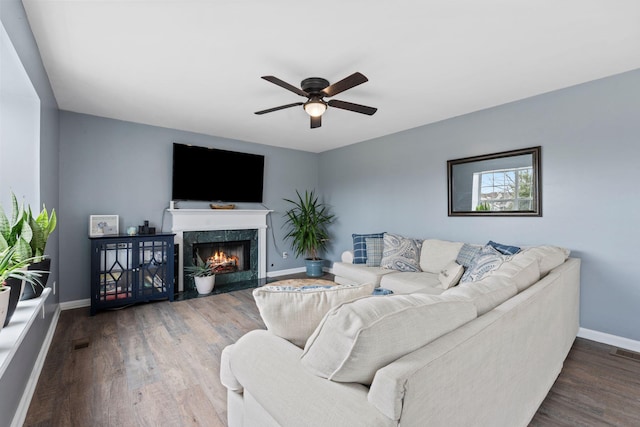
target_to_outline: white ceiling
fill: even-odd
[[[22,0],[60,109],[311,152],[320,152],[630,70],[640,68],[640,0],[414,0],[398,2],[375,0],[326,0],[319,2],[287,0]],[[334,98],[379,108],[373,117],[329,107],[321,128],[309,129],[309,118],[300,106],[258,116],[253,112],[306,99],[260,78],[271,74],[297,87],[305,77],[323,77],[333,83],[357,71],[368,77],[369,81],[338,95]]]

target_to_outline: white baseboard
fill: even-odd
[[[91,299],[84,299],[82,300],[78,300],[72,301],[62,302],[59,304],[61,310],[67,310],[79,308],[90,307],[91,303]]]
[[[51,343],[55,332],[61,311],[59,305],[53,314],[51,323],[31,372],[21,399],[11,424],[12,427],[18,427],[23,425],[41,373]]]
[[[299,268],[291,269],[267,272],[267,278],[283,276],[292,274],[296,274],[301,273],[306,271],[305,267],[301,267]]]
[[[630,339],[609,334],[584,328],[579,328],[578,337],[579,337],[625,349],[637,352],[640,352],[640,341]]]

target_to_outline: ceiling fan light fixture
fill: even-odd
[[[326,111],[327,105],[324,101],[316,97],[312,97],[308,102],[304,103],[304,108],[308,115],[312,117],[320,117]]]

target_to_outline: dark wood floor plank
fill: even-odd
[[[163,301],[129,307],[125,309],[101,312],[90,318],[87,309],[68,310],[62,313],[25,421],[25,427],[66,426],[176,426],[226,426],[226,389],[221,385],[219,375],[221,351],[249,330],[265,328],[254,301],[251,288],[229,293],[173,302]],[[584,426],[640,426],[640,362],[610,355],[611,346],[577,338],[560,375],[531,422],[531,427]],[[84,341],[89,341],[88,347],[81,347]]]

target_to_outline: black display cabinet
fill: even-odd
[[[152,235],[118,235],[98,237],[90,237],[91,243],[91,305],[90,314],[94,315],[97,311],[112,308],[122,307],[136,303],[165,299],[173,301],[174,297],[174,234],[156,234]]]

